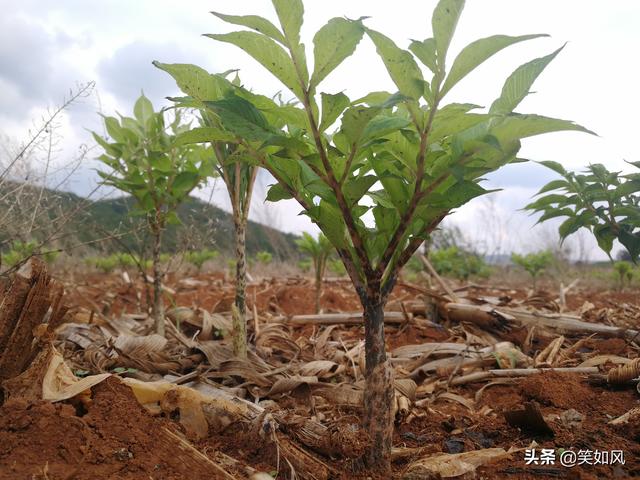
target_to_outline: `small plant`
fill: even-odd
[[[208,261],[216,258],[219,256],[219,252],[215,250],[205,249],[197,251],[190,251],[185,253],[185,260],[195,266],[199,272],[200,271],[204,263]]]
[[[626,261],[618,261],[613,264],[613,268],[618,284],[619,290],[623,289],[626,283],[630,286],[633,279],[634,275],[633,267],[631,263]]]
[[[256,253],[256,261],[264,265],[267,265],[271,263],[273,259],[273,257],[271,253],[266,251],[260,251]]]
[[[531,276],[533,289],[536,290],[536,282],[539,275],[545,271],[554,261],[554,256],[550,250],[543,251],[521,255],[514,253],[511,257],[512,262],[525,270]]]
[[[339,258],[330,257],[327,261],[327,267],[330,272],[340,277],[344,276],[347,273],[343,263]]]
[[[334,248],[324,234],[320,233],[316,239],[308,233],[304,232],[301,238],[296,240],[299,249],[304,253],[310,256],[314,270],[315,284],[315,308],[317,314],[321,309],[321,304],[322,284],[328,260],[334,249]]]
[[[534,212],[542,212],[539,222],[559,217],[568,217],[559,227],[560,237],[564,239],[582,228],[587,228],[595,237],[600,248],[610,256],[616,238],[627,251],[632,261],[636,262],[640,256],[640,173],[636,172],[624,175],[619,172],[611,172],[602,164],[590,165],[583,174],[566,171],[560,163],[549,161],[539,162],[561,175],[563,179],[552,180],[537,193],[542,196],[524,208]],[[640,162],[629,162],[633,167],[640,168]]]
[[[305,259],[301,259],[298,263],[298,268],[304,272],[306,273],[307,272],[311,271],[312,267],[312,262],[310,258],[303,258]]]
[[[16,265],[35,255],[38,256],[48,263],[52,263],[58,257],[58,251],[48,251],[44,253],[39,253],[39,243],[35,241],[29,241],[25,242],[19,241],[15,241],[11,246],[10,250],[0,256],[0,266],[14,267]]]
[[[478,255],[455,246],[452,246],[447,248],[430,251],[429,258],[435,270],[441,275],[455,278],[459,280],[467,280],[472,276],[477,276],[487,278],[490,274],[490,269],[483,259]]]
[[[112,272],[118,265],[118,260],[114,255],[106,257],[90,257],[85,260],[87,264],[99,270],[103,273],[108,274]]]
[[[176,139],[178,134],[188,128],[181,124],[181,113],[176,109],[174,118],[168,126],[164,111],[155,112],[152,103],[143,95],[135,102],[134,117],[104,117],[104,124],[111,141],[94,133],[94,139],[106,152],[98,158],[110,171],[98,171],[105,185],[112,186],[135,197],[137,208],[136,214],[145,216],[148,228],[153,238],[152,259],[154,281],[152,311],[157,333],[164,336],[164,311],[161,286],[164,273],[160,267],[160,256],[163,231],[168,223],[179,223],[175,210],[203,180],[212,173],[210,158],[211,153],[199,146],[177,144]]]

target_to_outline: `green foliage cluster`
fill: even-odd
[[[624,261],[618,261],[613,264],[613,272],[616,278],[618,285],[620,289],[624,288],[625,284],[631,285],[635,274],[633,266],[630,262]]]
[[[113,271],[117,268],[125,269],[142,268],[146,270],[152,267],[152,260],[141,258],[137,255],[125,252],[119,252],[107,256],[89,257],[85,259],[85,263],[105,273],[109,273]],[[168,261],[170,257],[166,258],[162,261]]]
[[[473,276],[486,278],[490,275],[491,270],[482,257],[474,253],[466,251],[456,246],[452,246],[447,248],[435,250],[429,253],[429,258],[435,270],[441,275],[455,278],[461,280],[467,280]]]
[[[542,273],[554,263],[555,258],[552,252],[548,250],[537,252],[533,252],[525,255],[521,255],[516,253],[512,254],[511,259],[514,264],[519,266],[525,270],[531,276],[534,290],[536,286],[536,281],[540,274]]]
[[[200,271],[205,262],[215,259],[219,256],[219,252],[215,250],[209,249],[201,249],[203,250],[191,251],[186,252],[184,256],[185,260],[195,266]]]
[[[257,252],[255,257],[257,262],[264,265],[267,265],[271,263],[273,259],[273,255],[269,252],[265,251],[260,251],[258,252]]]
[[[640,172],[625,174],[609,171],[603,164],[593,164],[583,173],[568,172],[560,163],[550,161],[539,162],[561,175],[563,179],[553,180],[542,188],[538,193],[541,197],[524,207],[533,212],[542,212],[539,222],[559,217],[567,217],[559,227],[560,237],[564,239],[581,228],[587,228],[593,233],[601,249],[610,256],[614,241],[618,240],[628,252],[633,262],[637,261],[640,255]],[[640,168],[640,162],[629,162],[633,167]]]
[[[98,171],[105,184],[130,194],[136,199],[138,213],[146,215],[152,225],[156,228],[162,229],[166,223],[179,223],[175,210],[180,203],[186,199],[191,191],[213,172],[210,159],[211,155],[206,149],[195,146],[187,146],[176,143],[177,135],[189,129],[189,124],[183,124],[180,111],[176,110],[173,120],[167,125],[165,111],[155,112],[152,104],[143,94],[136,102],[134,108],[134,117],[104,117],[104,124],[107,132],[112,141],[93,133],[93,137],[105,152],[98,158],[111,171]]]
[[[1,254],[1,260],[0,265],[7,267],[12,267],[34,255],[37,255],[46,262],[49,263],[53,262],[58,256],[58,251],[47,251],[44,253],[38,253],[43,248],[39,248],[39,242],[32,240],[27,242],[17,241],[13,242],[7,252]]]
[[[560,50],[522,65],[506,81],[499,97],[484,114],[475,111],[480,107],[472,104],[444,104],[444,98],[456,84],[487,59],[506,47],[541,35],[508,36],[498,35],[478,40],[465,47],[447,70],[445,59],[464,2],[456,0],[441,0],[433,14],[433,38],[412,42],[408,51],[397,46],[390,38],[365,26],[364,21],[333,18],[314,35],[313,65],[310,70],[299,34],[304,10],[301,1],[273,1],[281,29],[263,17],[215,14],[221,19],[250,29],[206,36],[240,47],[279,79],[295,97],[298,104],[281,104],[192,65],[154,63],[172,75],[186,95],[180,102],[209,112],[217,124],[192,130],[190,140],[236,142],[233,159],[265,167],[277,181],[267,196],[272,201],[294,197],[337,249],[355,283],[380,285],[390,288],[399,269],[447,213],[486,191],[478,183],[484,174],[517,160],[521,139],[555,130],[586,130],[573,122],[514,112],[544,68]],[[372,41],[399,92],[374,92],[354,101],[342,93],[318,93],[319,84],[355,50],[365,34]],[[364,223],[363,216],[373,213],[374,225]]]

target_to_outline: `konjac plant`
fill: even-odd
[[[333,246],[322,232],[318,235],[317,239],[307,232],[303,232],[302,237],[295,241],[300,251],[306,254],[310,257],[313,266],[315,282],[315,309],[316,313],[320,313],[321,307],[322,284],[328,262],[334,250]]]
[[[640,172],[636,171],[631,173],[611,172],[602,164],[591,164],[585,172],[579,173],[568,171],[559,163],[551,161],[539,162],[564,177],[550,182],[538,192],[539,198],[525,207],[534,213],[542,213],[538,223],[555,218],[565,218],[559,227],[559,233],[562,240],[582,228],[588,229],[594,236],[600,248],[610,256],[615,240],[619,241],[629,254],[632,261],[636,263],[640,255]],[[640,169],[640,162],[628,162],[634,167]]]
[[[181,121],[180,111],[176,112],[171,122],[167,122],[165,110],[155,112],[152,103],[143,95],[135,102],[134,117],[104,117],[104,124],[108,137],[104,138],[94,132],[93,137],[105,152],[98,158],[109,170],[97,172],[103,179],[103,183],[131,195],[136,201],[136,214],[144,216],[152,239],[153,291],[152,314],[155,324],[156,333],[163,336],[165,331],[162,292],[161,246],[163,232],[168,223],[180,223],[175,210],[203,180],[212,174],[208,153],[204,148],[196,145],[181,145],[176,143],[177,135],[187,128]]]
[[[498,98],[485,110],[471,103],[445,103],[446,95],[469,73],[503,48],[541,35],[508,36],[496,35],[471,42],[447,66],[447,53],[465,2],[461,0],[440,0],[432,14],[432,37],[411,43],[406,51],[385,35],[366,26],[363,19],[333,18],[313,36],[312,66],[300,38],[304,9],[301,0],[273,0],[279,25],[261,17],[214,14],[224,21],[250,29],[206,36],[241,48],[281,81],[297,102],[284,105],[235,85],[218,98],[221,76],[205,75],[196,67],[183,68],[178,82],[182,89],[218,118],[225,132],[232,132],[242,153],[237,160],[265,168],[276,181],[267,194],[270,201],[294,198],[337,250],[362,304],[365,330],[365,362],[364,425],[370,438],[363,462],[384,474],[389,472],[393,428],[392,405],[394,397],[393,372],[385,351],[384,310],[401,268],[451,211],[487,191],[480,185],[483,175],[518,160],[521,139],[551,131],[585,129],[569,121],[514,112],[538,76],[562,49],[519,66],[507,79]],[[374,92],[355,100],[343,93],[320,92],[322,81],[352,54],[365,36],[372,41],[396,88],[397,92]],[[361,84],[368,81],[369,73],[361,75]]]

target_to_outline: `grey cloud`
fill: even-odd
[[[75,40],[64,32],[49,33],[41,26],[16,15],[8,15],[0,19],[0,80],[11,87],[10,92],[0,96],[0,112],[16,120],[24,119],[30,107],[59,100],[82,76],[61,58],[60,52],[75,43]]]
[[[171,77],[153,66],[151,62],[157,60],[168,63],[193,63],[203,65],[203,60],[173,44],[157,44],[141,41],[137,41],[126,45],[115,52],[112,57],[104,60],[98,65],[99,83],[99,88],[111,92],[123,105],[132,105],[143,90],[146,96],[151,99],[156,106],[166,102],[165,97],[179,94],[179,90]],[[202,68],[208,68],[204,64]]]
[[[493,173],[486,176],[488,186],[500,188],[506,186],[515,187],[529,188],[536,191],[551,180],[558,178],[558,175],[549,169],[543,166],[533,162],[520,163],[508,165]]]

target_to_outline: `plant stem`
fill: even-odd
[[[246,246],[245,242],[246,232],[246,221],[243,217],[234,216],[235,220],[236,248],[236,268],[235,291],[235,298],[233,314],[233,341],[234,355],[240,358],[246,358],[247,354],[246,321]]]
[[[164,308],[162,298],[162,279],[163,273],[160,267],[160,255],[162,235],[162,229],[156,224],[153,228],[153,249],[152,253],[153,269],[154,282],[153,283],[153,295],[152,316],[154,320],[156,333],[164,337],[165,336],[164,313]]]
[[[365,341],[366,361],[365,378],[366,384],[364,396],[364,425],[369,435],[370,445],[365,454],[364,460],[367,467],[379,470],[381,474],[389,474],[393,428],[392,408],[394,399],[393,376],[393,371],[387,359],[385,349],[384,320],[384,303],[380,301],[379,296],[369,297],[363,302],[365,326]]]

